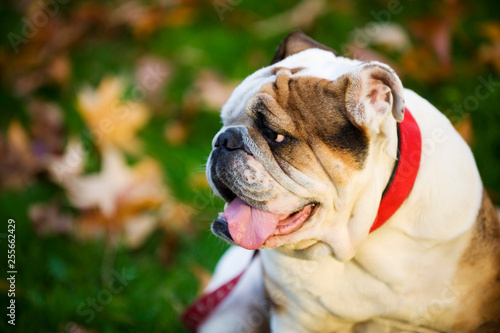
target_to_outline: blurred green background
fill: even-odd
[[[394,66],[406,87],[415,90],[445,113],[472,147],[486,187],[496,204],[500,203],[500,75],[500,6],[494,1],[453,0],[428,2],[407,0],[371,1],[282,0],[271,2],[242,0],[76,1],[65,0],[1,1],[0,24],[2,35],[0,47],[0,217],[1,309],[0,331],[31,332],[184,332],[177,318],[184,308],[201,292],[226,245],[210,234],[209,225],[224,204],[213,196],[203,174],[213,135],[219,130],[219,109],[238,82],[270,61],[279,42],[288,33],[298,28],[344,55],[364,59],[377,59]],[[16,326],[7,325],[6,309],[10,286],[5,277],[11,263],[16,270]],[[15,220],[15,263],[7,262],[8,219]]]

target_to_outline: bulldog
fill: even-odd
[[[291,34],[281,43],[271,64],[247,77],[234,91],[221,112],[223,127],[215,137],[206,170],[213,191],[228,203],[212,225],[212,233],[233,245],[220,261],[207,291],[214,290],[244,271],[235,287],[198,328],[203,332],[500,332],[500,221],[483,187],[471,150],[442,113],[413,91],[405,89],[394,70],[382,63],[353,60],[338,56],[334,51],[298,31]]]

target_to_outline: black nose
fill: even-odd
[[[215,142],[215,147],[219,147],[221,146],[229,150],[233,150],[242,149],[244,148],[243,138],[240,131],[234,128],[229,128],[218,136]]]

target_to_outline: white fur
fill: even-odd
[[[240,279],[238,283],[224,301],[214,311],[199,330],[199,333],[221,333],[252,332],[259,322],[267,319],[267,315],[265,309],[270,305],[264,301],[264,287],[262,281],[263,272],[262,271],[261,258],[257,257],[251,261],[254,251],[250,251],[239,247],[231,247],[224,255],[217,265],[213,278],[204,292],[211,292],[232,279],[245,269],[244,275]]]
[[[322,210],[301,237],[322,235],[320,239],[325,245],[316,247],[316,252],[307,254],[309,260],[293,257],[294,249],[281,248],[261,250],[262,266],[273,286],[269,290],[277,300],[286,299],[284,312],[271,314],[272,332],[350,332],[356,323],[373,320],[396,325],[409,321],[439,330],[449,326],[455,319],[454,307],[461,291],[452,284],[457,262],[470,240],[469,230],[474,222],[479,209],[482,192],[482,184],[471,151],[446,118],[429,103],[410,90],[404,90],[407,109],[411,111],[421,130],[423,147],[420,169],[413,189],[408,199],[385,225],[370,235],[368,230],[376,214],[379,202],[376,193],[381,193],[392,170],[396,148],[394,140],[389,141],[389,147],[371,146],[365,171],[353,178],[340,196],[328,194],[324,199],[332,201],[331,207]],[[261,261],[256,261],[235,291],[204,325],[202,332],[239,332],[234,323],[248,318],[248,307],[263,300],[263,274],[257,267]],[[284,59],[274,66],[293,68],[304,67],[297,76],[311,76],[333,80],[359,66],[360,62],[335,56],[329,52],[317,49],[310,49]],[[255,95],[262,85],[275,79],[269,66],[251,75],[236,89],[221,112],[225,124],[239,118],[251,96]],[[225,268],[216,270],[213,284],[220,284],[238,274],[242,265],[239,250],[231,248],[220,263]],[[336,186],[322,184],[321,191],[337,192]],[[395,128],[395,120],[391,117],[386,128]],[[361,184],[369,184],[369,188],[360,188]],[[386,149],[388,153],[382,154],[380,149]]]

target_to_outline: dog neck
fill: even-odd
[[[398,140],[398,144],[397,159],[388,183],[383,192],[377,215],[370,230],[370,233],[375,231],[385,223],[398,209],[403,203],[409,195],[412,189],[419,169],[421,156],[422,144],[421,134],[418,125],[408,109],[405,109],[405,117],[403,121],[397,124]]]
[[[360,245],[366,240],[368,228],[371,233],[383,226],[402,205],[409,195],[412,189],[419,169],[422,143],[420,129],[410,112],[406,110],[405,120],[397,124],[393,122],[392,133],[385,133],[395,139],[389,140],[391,147],[385,147],[381,146],[376,150],[385,149],[388,154],[380,154],[385,160],[378,160],[377,164],[387,166],[385,171],[378,168],[378,172],[364,176],[374,180],[368,193],[357,200],[354,208],[343,207],[339,210],[332,212],[339,219],[349,218],[350,226],[344,227],[338,224],[328,229],[324,234],[324,238],[319,241],[313,240],[307,240],[292,246],[285,246],[275,249],[285,255],[305,259],[319,259],[333,254],[336,259],[342,262],[350,260],[357,252]],[[374,198],[374,193],[380,193],[379,201]],[[395,163],[389,167],[387,163],[396,159]],[[378,180],[385,179],[385,184]],[[367,219],[373,222],[369,225]],[[381,172],[385,173],[383,178]]]

